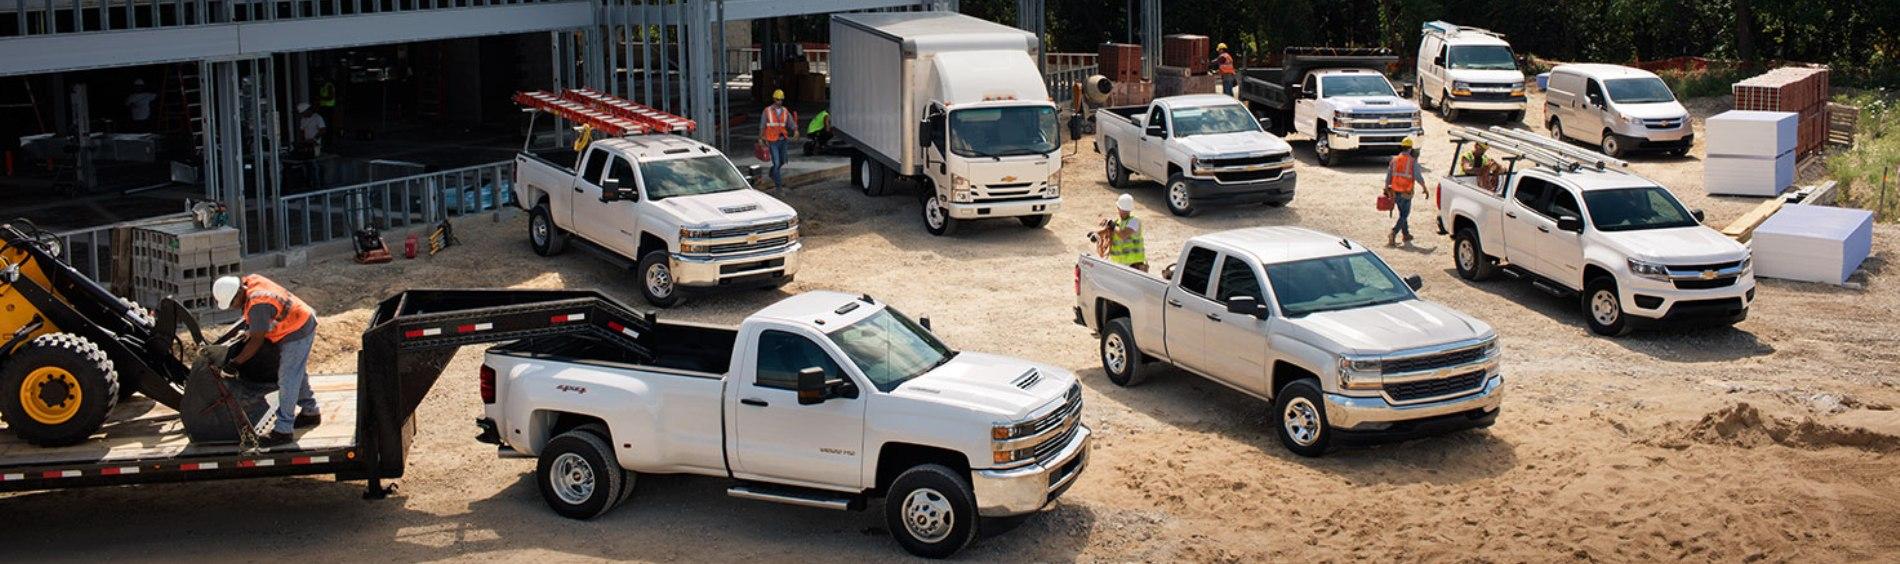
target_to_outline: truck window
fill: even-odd
[[[1057,151],[1060,143],[1055,108],[1048,106],[1017,106],[962,109],[951,111],[948,118],[950,148],[961,157],[993,157],[1019,155],[1042,155]]]
[[[1174,137],[1186,137],[1198,135],[1210,135],[1259,131],[1259,122],[1241,105],[1220,105],[1208,107],[1177,108],[1172,111]]]
[[[609,173],[603,180],[615,180],[619,182],[622,187],[632,187],[636,179],[630,162],[624,158],[617,157],[613,159],[613,163],[609,168]]]
[[[1651,103],[1664,103],[1674,101],[1674,97],[1666,83],[1655,77],[1615,79],[1607,81],[1608,92],[1611,100],[1620,103],[1630,104]]]
[[[1264,303],[1257,277],[1249,264],[1235,257],[1227,256],[1223,262],[1217,292],[1217,301],[1225,303],[1235,296],[1250,296],[1258,303]]]
[[[1162,135],[1166,136],[1167,127],[1162,107],[1157,107],[1152,109],[1144,123],[1144,127],[1150,128],[1155,127],[1159,127],[1162,131]]]
[[[884,392],[890,392],[903,383],[950,361],[957,353],[915,322],[887,307],[869,316],[827,335],[841,349],[873,386]]]
[[[1182,268],[1180,287],[1196,295],[1207,296],[1213,267],[1216,261],[1217,253],[1211,249],[1199,247],[1193,247],[1188,253]]]
[[[1599,230],[1608,232],[1689,227],[1700,224],[1666,189],[1656,186],[1602,190],[1593,190],[1583,196],[1590,211],[1592,224]]]
[[[1527,209],[1542,212],[1542,203],[1550,188],[1548,181],[1533,177],[1526,176],[1519,179],[1514,194],[1514,198]]]
[[[1338,97],[1353,97],[1396,96],[1395,92],[1383,76],[1369,73],[1328,76],[1323,80],[1325,96],[1329,98]]]
[[[1316,97],[1319,94],[1318,87],[1317,77],[1309,74],[1304,81],[1302,88],[1307,95]]]
[[[1266,269],[1282,313],[1291,318],[1313,313],[1364,307],[1412,299],[1413,295],[1405,284],[1377,257],[1368,252],[1267,265]]]
[[[1581,218],[1583,217],[1580,211],[1575,196],[1568,190],[1553,186],[1548,203],[1545,207],[1545,214],[1553,219],[1567,216]]]
[[[697,195],[738,190],[748,188],[749,184],[723,156],[715,154],[706,156],[649,161],[642,164],[646,191],[649,199],[655,201],[675,196]]]
[[[1604,94],[1600,82],[1594,79],[1590,79],[1587,84],[1586,97],[1592,104],[1600,104],[1604,103]]]
[[[581,179],[590,185],[599,186],[606,162],[612,156],[603,150],[595,149],[588,156]]]
[[[791,390],[796,390],[798,372],[806,368],[817,367],[824,369],[828,378],[843,377],[843,373],[836,362],[819,345],[804,337],[793,333],[768,329],[760,334],[755,385],[761,387]]]

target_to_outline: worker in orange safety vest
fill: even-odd
[[[1391,199],[1397,214],[1397,220],[1388,237],[1388,246],[1398,246],[1398,238],[1402,233],[1405,244],[1411,244],[1415,240],[1409,229],[1409,218],[1413,196],[1423,176],[1418,164],[1418,154],[1413,137],[1407,137],[1401,141],[1401,151],[1391,159],[1386,173],[1384,195]],[[1426,198],[1430,197],[1427,191]]]
[[[795,137],[798,129],[795,115],[784,104],[785,95],[783,90],[774,90],[773,95],[773,103],[763,111],[760,141],[768,147],[771,161],[770,176],[775,188],[783,186],[782,169],[787,160],[787,147],[791,139]]]
[[[1217,47],[1218,54],[1213,63],[1222,81],[1222,93],[1228,96],[1234,96],[1238,81],[1234,57],[1228,52],[1228,46],[1224,43],[1219,43]]]
[[[321,420],[317,403],[308,381],[306,365],[317,329],[317,317],[313,309],[282,286],[260,275],[252,274],[243,277],[225,276],[214,281],[212,292],[216,307],[222,310],[237,307],[243,314],[236,329],[248,330],[249,336],[243,348],[226,358],[224,369],[231,371],[252,359],[267,341],[279,347],[278,385],[279,401],[272,431],[258,442],[261,448],[287,444],[294,440],[293,430],[317,426]]]

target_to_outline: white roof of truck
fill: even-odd
[[[1551,72],[1556,73],[1569,72],[1602,80],[1622,78],[1632,78],[1657,77],[1653,73],[1640,69],[1619,65],[1599,63],[1573,63],[1556,66]]]
[[[1553,175],[1562,183],[1576,187],[1579,191],[1588,191],[1640,187],[1660,186],[1660,184],[1634,173],[1612,168],[1607,168],[1602,170],[1586,169],[1575,171],[1566,171],[1560,174]],[[1549,168],[1535,168],[1537,172],[1549,174]]]
[[[1340,236],[1302,227],[1284,226],[1270,226],[1238,229],[1218,232],[1190,238],[1190,243],[1205,243],[1210,246],[1218,246],[1250,254],[1261,264],[1274,264],[1309,259],[1359,253],[1369,251],[1364,246]]]
[[[1037,49],[1040,43],[1035,35],[1020,29],[961,14],[946,12],[894,12],[890,13],[855,13],[833,15],[834,20],[897,40],[901,40],[913,46],[919,51],[996,49],[1007,48]]]
[[[648,134],[604,139],[596,141],[592,145],[597,146],[630,156],[641,162],[707,155],[723,155],[719,151],[707,144],[684,136],[668,134]]]
[[[822,332],[828,332],[863,318],[882,303],[866,303],[861,296],[831,291],[812,291],[791,296],[764,308],[753,314],[752,318],[762,318],[812,326]]]
[[[1154,101],[1171,108],[1209,107],[1227,105],[1240,105],[1240,101],[1232,97],[1216,94],[1194,94],[1190,95],[1181,95],[1159,98]]]

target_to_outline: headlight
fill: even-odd
[[[1497,339],[1494,338],[1486,343],[1482,351],[1481,356],[1486,357],[1495,357],[1501,352],[1501,348]]]
[[[1046,198],[1059,198],[1061,193],[1061,173],[1058,171],[1049,175],[1046,181],[1046,186],[1044,194]]]
[[[1381,389],[1380,377],[1382,365],[1380,359],[1374,358],[1350,357],[1340,357],[1337,362],[1342,387],[1349,389]]]
[[[1752,256],[1743,259],[1740,264],[1740,268],[1739,269],[1740,275],[1749,275],[1752,271]]]
[[[680,229],[680,239],[699,238],[703,238],[709,235],[712,230],[702,229],[692,229],[684,227]]]
[[[1031,448],[1008,449],[1001,448],[1002,443],[1028,436],[1034,433],[1028,422],[1019,423],[998,423],[993,425],[991,435],[992,444],[996,446],[993,450],[993,464],[1005,465],[1028,460],[1033,458],[1033,452]]]
[[[972,201],[973,198],[971,182],[966,178],[959,175],[952,174],[951,191],[951,201],[955,202],[964,203]]]
[[[1634,274],[1641,277],[1657,280],[1665,281],[1669,280],[1667,269],[1662,265],[1639,260],[1632,258],[1627,261],[1630,271]]]
[[[1454,81],[1451,94],[1455,96],[1472,96],[1471,86],[1470,83]]]
[[[1633,125],[1637,125],[1641,124],[1642,120],[1640,118],[1630,115],[1621,115],[1620,118],[1625,123]]]
[[[1198,175],[1207,175],[1212,174],[1212,168],[1205,166],[1198,157],[1192,157],[1190,160],[1190,168],[1193,174]]]

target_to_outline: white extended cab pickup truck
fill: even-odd
[[[661,308],[679,303],[682,289],[776,285],[791,283],[799,267],[800,244],[797,213],[791,206],[752,188],[744,175],[721,153],[711,146],[683,136],[652,134],[599,140],[588,145],[582,153],[560,149],[537,152],[525,149],[517,156],[516,201],[530,212],[529,238],[534,250],[543,257],[561,253],[571,238],[634,266],[646,302]]]
[[[1749,248],[1702,224],[1702,211],[1687,209],[1671,192],[1652,181],[1617,168],[1580,166],[1573,161],[1550,161],[1555,164],[1519,168],[1500,178],[1501,193],[1478,187],[1473,176],[1445,176],[1439,184],[1439,217],[1454,239],[1454,264],[1463,279],[1484,280],[1500,270],[1527,278],[1550,294],[1580,295],[1583,314],[1593,332],[1608,336],[1622,336],[1642,324],[1733,324],[1744,320],[1756,293]],[[1595,162],[1614,162],[1609,156],[1558,144],[1559,149]],[[1492,142],[1493,153],[1517,150],[1507,142]],[[1529,150],[1539,155],[1539,149],[1557,142],[1539,139]]]
[[[482,371],[485,437],[499,437],[504,455],[539,456],[537,479],[546,502],[563,516],[586,519],[606,512],[628,496],[638,473],[722,476],[737,482],[727,492],[735,497],[833,509],[860,509],[869,497],[884,497],[889,530],[905,549],[919,556],[946,557],[968,544],[991,519],[1033,513],[1066,492],[1086,465],[1091,433],[1081,422],[1081,389],[1074,375],[1062,369],[1023,360],[951,349],[920,323],[873,299],[832,292],[813,292],[790,297],[751,315],[735,328],[657,321],[635,339],[653,354],[648,358],[605,340],[572,337],[532,338],[488,350]]]
[[[1164,269],[1164,279],[1088,255],[1078,258],[1076,320],[1099,336],[1102,366],[1113,384],[1130,387],[1145,380],[1144,361],[1166,362],[1272,404],[1282,444],[1299,455],[1320,456],[1335,442],[1349,439],[1396,438],[1493,425],[1500,411],[1503,388],[1496,334],[1486,323],[1415,295],[1420,278],[1401,279],[1376,255],[1356,242],[1298,227],[1258,227],[1192,237],[1184,245],[1182,262]]]
[[[1108,107],[1097,111],[1095,149],[1104,154],[1108,184],[1119,189],[1127,185],[1131,171],[1164,182],[1168,209],[1177,216],[1193,215],[1208,205],[1261,203],[1280,208],[1293,200],[1296,178],[1290,145],[1261,127],[1267,118],[1255,119],[1241,102],[1229,96],[1206,94],[1157,98],[1148,106]]]

